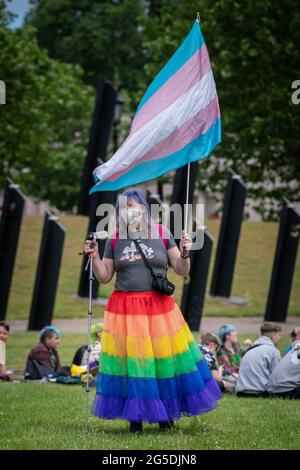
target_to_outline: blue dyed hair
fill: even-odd
[[[40,331],[38,336],[39,340],[43,342],[44,340],[47,336],[49,332],[55,334],[59,337],[61,336],[61,333],[59,329],[53,326],[46,326]]]
[[[232,332],[236,331],[236,328],[231,324],[226,324],[222,326],[221,326],[218,332],[218,335],[222,344],[226,341],[225,340],[226,336]]]
[[[128,201],[130,199],[134,199],[146,208],[148,215],[148,231],[150,228],[151,221],[150,208],[145,196],[142,191],[138,189],[133,188],[125,191],[121,194],[118,197],[116,207],[116,227],[118,231],[119,229],[119,198],[122,197],[127,197]]]

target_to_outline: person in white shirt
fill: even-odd
[[[6,342],[8,338],[10,328],[8,324],[4,321],[0,321],[0,379],[5,380],[9,380],[9,376],[7,375],[6,362]]]

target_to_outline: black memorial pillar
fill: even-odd
[[[246,196],[246,187],[239,175],[231,173],[228,178],[227,188],[225,194],[222,218],[212,278],[210,293],[211,296],[218,296],[226,298],[234,303],[244,303],[244,300],[231,296],[231,289],[233,280],[234,270],[237,253]]]
[[[25,197],[22,193],[18,185],[14,184],[12,180],[7,178],[5,186],[4,201],[2,214],[0,222],[0,321],[5,319],[11,285],[20,231],[23,212],[25,201]]]
[[[288,314],[288,307],[294,272],[297,254],[300,230],[300,216],[296,211],[293,204],[285,199],[281,213],[280,222],[275,255],[265,314],[264,321],[274,321],[285,322]]]
[[[95,213],[100,204],[110,204],[115,205],[116,195],[116,191],[101,191],[93,193],[89,197],[89,191],[94,184],[92,173],[96,166],[106,161],[106,154],[111,131],[113,126],[114,151],[117,151],[117,124],[121,117],[122,101],[118,98],[116,90],[112,86],[103,76],[99,82],[94,113],[93,117],[87,154],[84,170],[78,212],[80,214],[89,216],[89,221],[87,233],[96,231],[97,224],[101,218]],[[84,254],[81,270],[78,291],[78,297],[88,297],[89,293],[89,273],[85,270],[87,262],[87,258]],[[94,300],[98,297],[99,287],[99,282],[95,279],[93,286],[92,296]],[[105,241],[98,241],[100,255],[102,256],[105,244]]]
[[[54,308],[60,268],[62,257],[65,234],[65,230],[59,222],[57,217],[49,210],[47,210],[45,216],[40,250],[35,282],[28,327],[28,330],[41,330],[45,325],[51,325]]]
[[[190,251],[191,260],[190,261],[191,265],[189,274],[185,279],[182,296],[181,305],[181,309],[184,315],[186,321],[192,331],[199,332],[205,299],[210,260],[211,258],[213,244],[213,240],[209,233],[204,228],[200,228],[196,230],[200,239],[200,232],[203,239],[203,244],[202,248]]]

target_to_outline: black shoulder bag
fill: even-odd
[[[136,239],[133,239],[134,242],[145,264],[150,271],[151,272],[152,280],[152,289],[163,294],[170,295],[174,294],[175,288],[174,284],[170,282],[165,274],[159,273],[155,274],[153,270],[142,249],[139,243]]]

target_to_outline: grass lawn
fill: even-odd
[[[131,435],[127,432],[128,423],[120,420],[116,421],[101,420],[90,416],[90,431],[87,436],[84,432],[85,400],[85,388],[81,386],[48,384],[16,383],[0,383],[1,400],[0,405],[0,449],[98,449],[108,450],[121,449],[130,450],[145,449],[149,450],[206,449],[300,449],[300,402],[277,399],[239,399],[234,396],[226,395],[219,403],[219,408],[205,415],[191,418],[184,418],[177,422],[175,428],[166,434],[159,433],[156,425],[145,425],[143,435]],[[10,336],[7,346],[9,368],[20,368],[24,367],[27,352],[36,341],[36,333],[15,333]],[[63,364],[70,364],[75,350],[80,345],[86,342],[86,336],[81,334],[64,334],[59,350]],[[288,335],[281,338],[280,346],[281,352],[288,343]],[[90,396],[90,406],[94,395],[94,388]],[[240,335],[240,341],[244,340],[246,336]]]
[[[144,434],[136,436],[128,433],[128,423],[124,421],[115,421],[99,420],[94,417],[90,417],[90,431],[87,436],[84,432],[85,400],[85,388],[78,386],[15,383],[17,384],[1,384],[0,425],[0,449],[101,449],[105,450],[122,449],[130,450],[145,449],[161,450],[192,449],[300,449],[300,403],[278,399],[239,399],[234,396],[226,396],[220,402],[219,408],[203,416],[183,419],[176,423],[174,429],[166,434],[159,433],[156,425],[144,425]],[[89,396],[92,403],[93,391]]]
[[[1,400],[0,405],[0,449],[82,449],[109,450],[120,449],[131,450],[144,449],[148,450],[207,449],[300,449],[300,402],[277,399],[239,399],[234,396],[226,395],[219,403],[219,408],[203,416],[182,419],[176,423],[175,428],[166,434],[159,433],[156,425],[145,425],[143,435],[130,435],[127,430],[128,422],[100,420],[90,416],[90,431],[88,435],[83,432],[85,411],[85,388],[81,386],[48,384],[14,383],[0,383]],[[7,355],[10,368],[20,368],[24,366],[27,352],[36,340],[36,333],[15,333],[10,336],[7,346]],[[63,364],[69,364],[78,345],[86,343],[86,336],[77,334],[65,334],[60,345],[60,353]],[[285,334],[280,343],[280,349],[283,350],[289,339]],[[94,389],[90,395],[90,404],[92,404]],[[239,340],[243,341],[245,337],[241,335]]]
[[[251,222],[245,221],[242,227],[232,291],[233,295],[244,297],[247,301],[246,306],[234,306],[223,301],[207,299],[204,308],[204,315],[224,316],[263,316],[265,308],[272,268],[278,229],[278,224],[269,222]],[[63,216],[60,221],[67,228],[64,251],[56,300],[54,318],[77,318],[86,316],[87,306],[87,300],[76,298],[82,259],[78,254],[85,236],[87,225],[87,218],[78,216]],[[26,216],[23,221],[7,315],[7,319],[27,319],[29,314],[42,230],[43,218],[35,216]],[[295,315],[300,316],[300,250],[299,250],[289,308],[289,315]],[[209,231],[215,240],[213,255],[210,265],[208,288],[210,284],[219,230],[219,221],[208,219],[207,224]],[[170,280],[176,284],[176,300],[180,305],[183,282],[183,278],[176,275],[170,269]],[[107,297],[113,289],[114,281],[101,287],[101,296]],[[97,312],[101,315],[104,311],[102,306],[97,306]]]

